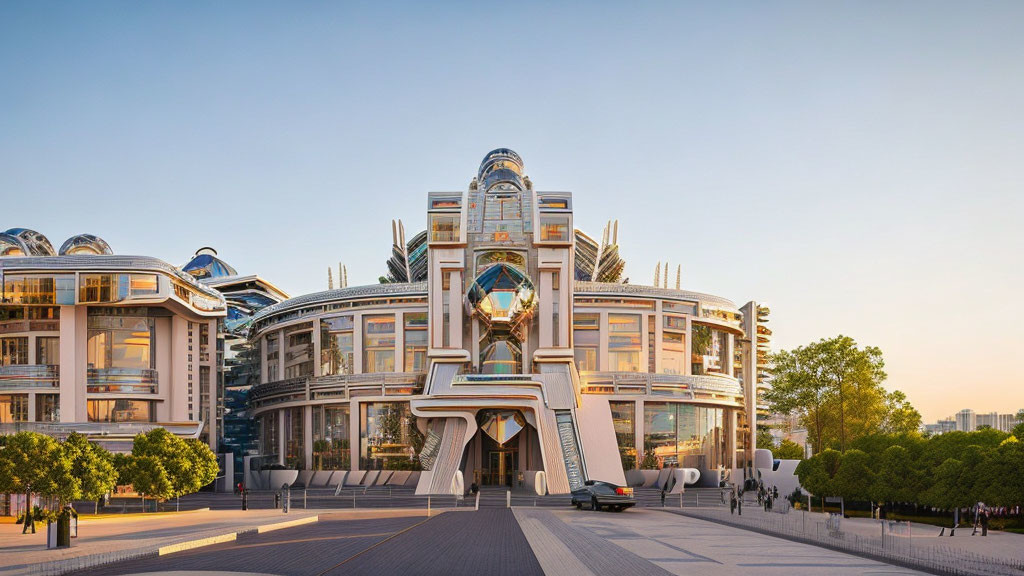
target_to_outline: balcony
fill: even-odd
[[[255,409],[278,403],[329,399],[348,400],[354,397],[407,396],[421,393],[425,380],[425,373],[388,372],[376,373],[296,378],[257,385],[251,389],[249,397],[251,407]]]
[[[10,366],[0,366],[0,389],[25,388],[59,388],[59,365],[12,365]]]
[[[151,369],[140,369],[108,368],[104,369],[88,368],[87,373],[87,393],[157,394],[158,389],[158,371]]]
[[[727,402],[743,395],[743,391],[737,379],[724,375],[677,375],[631,372],[581,372],[580,377],[583,393],[624,394],[635,394],[657,396],[677,396],[693,398],[717,398]]]

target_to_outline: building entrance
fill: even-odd
[[[495,486],[506,486],[513,487],[518,474],[517,464],[518,460],[518,448],[499,448],[487,450],[488,456],[485,462],[487,467],[483,471],[482,485]]]

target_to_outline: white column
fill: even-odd
[[[361,416],[359,402],[355,400],[350,401],[349,424],[350,452],[350,470],[360,470],[360,434]]]
[[[36,393],[28,393],[28,407],[27,422],[36,422]]]
[[[353,314],[353,374],[363,374],[363,338],[362,331],[363,325],[361,312]]]
[[[28,365],[35,365],[38,363],[36,358],[37,344],[37,336],[33,334],[30,334],[27,339],[28,350],[27,351],[27,361]]]
[[[260,380],[261,384],[265,384],[271,381],[268,371],[267,352],[267,347],[266,338],[269,333],[266,333],[258,339],[257,344],[259,346],[260,362]]]
[[[649,372],[649,358],[651,342],[650,343],[649,330],[650,315],[646,313],[640,314],[641,324],[640,328],[641,332],[641,356],[640,365],[642,368],[641,372]]]
[[[464,349],[463,338],[463,320],[462,316],[463,308],[460,296],[463,292],[462,270],[451,270],[450,277],[449,304],[450,332],[450,347],[457,349]]]
[[[60,375],[59,379],[60,399],[60,421],[64,423],[87,421],[86,407],[87,353],[87,310],[85,306],[60,306]]]
[[[639,468],[644,456],[643,450],[645,429],[644,424],[644,406],[643,401],[639,400],[635,402],[634,429],[635,427],[635,442],[637,453],[637,467]]]
[[[218,413],[222,399],[219,395],[219,386],[221,375],[217,365],[218,321],[214,319],[207,321],[208,340],[207,345],[208,357],[205,363],[208,368],[210,375],[208,398],[209,415],[208,442],[210,449],[216,453],[218,446],[219,433],[218,424]]]
[[[189,422],[188,407],[188,322],[186,318],[175,315],[171,320],[171,370],[169,382],[160,382],[159,386],[169,386],[170,418],[172,422]],[[197,356],[197,351],[193,353],[194,360]]]
[[[610,335],[609,326],[609,322],[608,311],[600,311],[599,338],[598,370],[605,371],[610,371],[608,351],[608,340]]]
[[[304,456],[305,464],[304,468],[308,470],[312,469],[313,459],[313,406],[307,405],[303,407]]]
[[[540,270],[539,297],[539,340],[538,344],[540,348],[551,348],[553,344],[553,324],[552,320],[553,306],[552,275],[551,271],[545,270]]]

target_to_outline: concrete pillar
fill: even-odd
[[[305,469],[312,469],[313,459],[313,406],[307,405],[303,407],[303,427],[304,439],[303,437],[304,451]],[[318,410],[321,407],[317,406]]]
[[[355,400],[350,400],[349,422],[350,454],[350,470],[360,470],[360,437],[361,415],[359,402]]]
[[[36,393],[28,393],[28,407],[27,422],[36,422]]]
[[[553,324],[552,320],[553,304],[552,275],[551,271],[545,270],[540,270],[540,281],[538,298],[539,302],[539,312],[538,316],[539,324],[539,348],[550,348],[553,344]]]
[[[61,306],[60,319],[60,402],[60,422],[65,423],[87,421],[86,402],[87,362],[87,306]]]
[[[27,361],[28,365],[34,365],[39,364],[36,357],[37,347],[37,336],[33,334],[30,334],[27,339],[27,344],[28,348],[27,353]]]
[[[160,385],[169,387],[170,409],[170,421],[175,422],[185,422],[190,421],[188,406],[188,354],[188,319],[176,315],[171,318],[171,371],[169,380],[165,383],[161,380]],[[192,354],[194,359],[198,357],[197,352]]]
[[[601,371],[610,371],[608,352],[610,333],[608,311],[600,311],[598,363],[597,369]]]
[[[173,379],[172,362],[172,319],[165,317],[154,318],[155,326],[155,336],[151,353],[154,355],[158,381],[157,389],[156,418],[158,422],[172,422],[171,409],[172,396],[171,392]]]
[[[637,453],[637,466],[638,468],[644,457],[643,449],[645,428],[644,425],[644,402],[638,399],[635,403],[634,427],[635,429],[635,441]]]
[[[353,374],[364,374],[363,365],[363,338],[362,331],[363,327],[362,314],[357,312],[353,316]]]
[[[734,470],[737,468],[736,444],[737,432],[737,413],[735,409],[728,409],[725,424],[727,437],[726,448],[729,454],[725,460],[730,468]]]
[[[208,331],[207,349],[208,353],[207,361],[203,362],[208,368],[210,373],[209,382],[208,400],[207,404],[209,412],[208,445],[216,454],[218,447],[219,434],[218,421],[218,413],[222,399],[219,394],[219,386],[221,373],[218,369],[217,361],[218,321],[215,319],[207,321]]]
[[[450,347],[456,349],[465,348],[463,341],[463,308],[461,296],[463,292],[462,270],[451,270],[450,277],[449,304],[450,332]]]

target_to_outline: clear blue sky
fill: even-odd
[[[686,288],[771,303],[778,347],[790,347],[842,332],[885,350],[891,387],[902,388],[930,421],[963,407],[1011,412],[1024,405],[1024,312],[1021,305],[1024,200],[1024,2],[923,2],[579,3],[361,3],[8,2],[0,4],[0,225],[36,228],[57,244],[76,232],[98,233],[120,253],[148,254],[181,265],[201,245],[212,245],[241,272],[261,274],[295,295],[326,288],[326,266],[345,261],[353,284],[375,282],[390,251],[390,219],[401,217],[410,231],[424,228],[427,190],[464,190],[486,151],[503,145],[519,151],[538,189],[574,191],[577,226],[595,235],[608,218],[620,219],[620,240],[632,282],[649,283],[656,260],[682,264]]]

